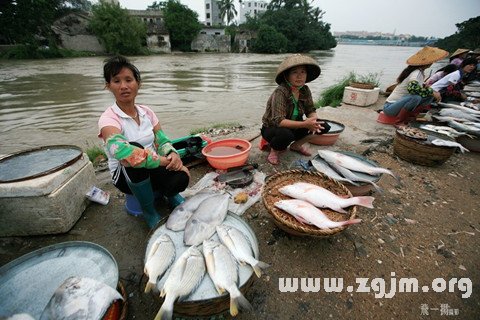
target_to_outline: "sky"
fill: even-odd
[[[312,5],[318,7],[324,11],[323,21],[330,24],[332,31],[361,31],[406,34],[418,36],[443,38],[453,34],[457,31],[456,24],[480,15],[480,0],[313,0]],[[205,20],[204,0],[180,0],[180,2],[198,13],[200,22]],[[119,0],[121,7],[128,9],[144,9],[155,0]],[[235,0],[239,12],[238,0]]]

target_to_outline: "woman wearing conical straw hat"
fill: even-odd
[[[266,110],[263,116],[261,132],[262,136],[261,149],[268,145],[270,146],[270,152],[267,158],[268,162],[275,165],[279,163],[279,159],[280,153],[286,150],[290,144],[290,150],[306,156],[311,156],[310,152],[304,145],[317,133],[324,133],[328,131],[328,124],[318,120],[310,89],[305,84],[316,79],[320,74],[321,70],[317,62],[312,58],[308,56],[300,54],[295,54],[286,58],[279,66],[277,70],[275,80],[278,86],[271,95],[267,102]]]
[[[451,64],[455,64],[457,67],[461,67],[460,66],[463,61],[467,56],[470,50],[468,49],[457,49],[450,57],[449,59]]]
[[[425,78],[424,71],[428,68],[435,62],[443,59],[448,56],[448,52],[438,48],[426,46],[412,56],[408,58],[406,62],[408,66],[401,72],[397,79],[397,85],[384,104],[383,113],[390,117],[396,117],[396,122],[402,122],[406,119],[409,112],[414,112],[422,106],[430,104],[434,99],[440,102],[441,96],[430,88],[423,85]]]

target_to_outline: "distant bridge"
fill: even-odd
[[[336,38],[338,44],[361,45],[369,45],[392,46],[399,46],[418,47],[422,47],[428,45],[432,45],[436,40],[431,40],[419,42],[409,42],[404,40],[398,39],[371,40],[363,39]]]

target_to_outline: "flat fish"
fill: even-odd
[[[333,228],[339,227],[347,225],[360,223],[362,219],[354,219],[343,221],[338,222],[330,220],[322,211],[313,205],[303,200],[292,199],[290,200],[281,200],[275,203],[274,202],[274,206],[290,214],[294,217],[299,221],[306,224],[314,225],[320,229]]]
[[[214,284],[217,291],[220,295],[227,291],[230,295],[230,314],[235,317],[238,313],[239,308],[248,310],[252,312],[253,308],[238,288],[238,267],[236,262],[227,247],[219,242],[212,240],[205,240],[203,243],[203,252],[205,259],[208,273]]]
[[[122,296],[114,289],[104,283],[90,278],[73,276],[68,278],[57,288],[41,315],[40,320],[64,319],[65,320],[92,319],[102,319],[104,315],[112,303],[117,300],[123,300]]]
[[[189,220],[187,221],[184,233],[184,242],[187,246],[200,244],[205,240],[211,237],[215,232],[215,227],[223,222],[227,214],[229,202],[229,196],[226,194],[211,197],[202,202]]]
[[[218,195],[218,193],[210,192],[199,192],[193,196],[186,199],[183,203],[179,205],[173,210],[168,219],[166,223],[166,228],[173,231],[180,231],[185,229],[186,222],[187,222],[202,202],[208,198],[213,196]]]
[[[319,208],[329,208],[338,212],[347,213],[343,208],[355,205],[357,205],[369,208],[373,208],[373,204],[374,198],[370,196],[362,196],[346,198],[343,198],[335,194],[324,188],[313,184],[301,182],[296,183],[279,188],[279,192],[293,198],[306,201]]]
[[[205,273],[205,261],[203,255],[196,247],[192,246],[183,253],[173,265],[161,291],[160,297],[166,297],[154,320],[163,320],[172,319],[174,302],[179,298],[184,298],[194,291],[202,280]]]
[[[317,159],[312,159],[311,162],[314,168],[318,171],[323,173],[332,179],[339,181],[347,182],[348,183],[357,186],[359,185],[346,177],[343,177],[334,170],[327,164],[321,161],[315,160]]]
[[[353,171],[362,172],[372,175],[377,175],[381,173],[385,173],[390,175],[396,179],[399,180],[397,176],[391,171],[385,168],[378,167],[370,165],[364,162],[352,157],[336,152],[329,150],[319,150],[318,153],[323,159],[330,163],[339,165]]]
[[[148,281],[145,288],[145,293],[151,292],[151,289],[155,287],[159,277],[163,275],[168,268],[173,262],[175,258],[175,247],[173,242],[171,238],[167,234],[163,234],[156,239],[146,257],[146,262],[144,268],[144,272],[148,277]]]
[[[229,226],[223,224],[216,227],[216,230],[220,240],[230,251],[240,264],[249,264],[253,269],[258,278],[262,275],[262,269],[267,269],[270,265],[264,262],[257,260],[254,256],[251,245],[248,239],[241,231],[236,228]]]

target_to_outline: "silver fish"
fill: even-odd
[[[476,115],[462,111],[462,110],[450,108],[446,108],[444,109],[440,109],[439,113],[442,117],[443,116],[458,118],[477,122],[480,120],[479,119]]]
[[[480,116],[480,111],[472,109],[468,107],[460,105],[452,104],[448,103],[444,103],[440,102],[440,105],[449,108],[457,109],[467,113],[473,114],[479,116]]]
[[[205,271],[205,261],[203,255],[197,248],[192,246],[187,249],[178,259],[173,265],[161,291],[160,297],[166,297],[154,320],[161,320],[172,319],[174,302],[179,298],[186,298],[191,292],[195,290],[203,278]]]
[[[210,238],[215,232],[215,227],[223,222],[227,214],[229,202],[229,197],[226,193],[222,195],[218,195],[209,198],[202,202],[191,218],[187,221],[184,233],[184,241],[185,245],[199,245],[206,239]]]
[[[450,120],[448,123],[451,127],[458,130],[476,135],[480,135],[480,128],[476,126],[470,125],[463,123],[458,122],[454,120]]]
[[[151,292],[151,289],[155,287],[159,277],[163,275],[168,268],[173,262],[175,258],[175,247],[173,242],[171,238],[167,234],[163,234],[159,237],[158,237],[152,245],[146,257],[146,262],[144,268],[144,272],[148,277],[148,281],[145,288],[145,293]]]
[[[255,258],[249,241],[243,233],[239,230],[233,227],[225,225],[220,225],[216,227],[216,230],[221,242],[226,246],[237,260],[242,264],[249,264],[253,269],[258,278],[262,273],[262,269],[266,269],[270,265]]]
[[[208,273],[213,282],[218,293],[223,294],[226,290],[230,295],[230,313],[232,316],[236,316],[240,307],[247,310],[252,311],[253,307],[243,295],[238,288],[238,267],[235,260],[225,245],[213,240],[205,240],[203,243],[203,252],[205,259]]]
[[[348,169],[334,163],[330,165],[341,174],[347,178],[355,181],[367,183],[372,185],[378,192],[382,194],[383,192],[381,188],[374,182],[373,181],[366,178],[363,178],[357,175],[353,172]]]
[[[441,139],[434,139],[432,142],[432,144],[439,146],[454,147],[458,147],[463,154],[465,151],[469,152],[469,150],[461,145],[462,144],[453,141],[449,141]]]
[[[63,319],[67,320],[90,319],[102,319],[106,311],[115,300],[123,300],[122,296],[114,289],[104,283],[90,278],[82,277],[82,278],[73,276],[68,278],[57,288],[41,315],[40,320],[44,320]]]
[[[328,150],[318,150],[318,154],[330,164],[336,164],[353,171],[362,172],[372,175],[377,175],[381,173],[385,173],[390,175],[396,179],[399,180],[397,176],[391,171],[385,168],[378,167],[370,165],[364,162],[352,157],[336,152]]]
[[[353,185],[358,186],[358,184],[351,180],[346,177],[343,177],[340,175],[327,164],[325,162],[319,161],[315,159],[312,159],[311,162],[314,168],[318,171],[323,173],[334,180],[346,182]]]
[[[193,196],[186,199],[183,203],[179,205],[173,210],[168,219],[166,223],[166,228],[173,231],[180,231],[185,229],[186,222],[188,221],[195,211],[203,201],[210,197],[214,196],[219,194],[212,192],[199,192]]]

